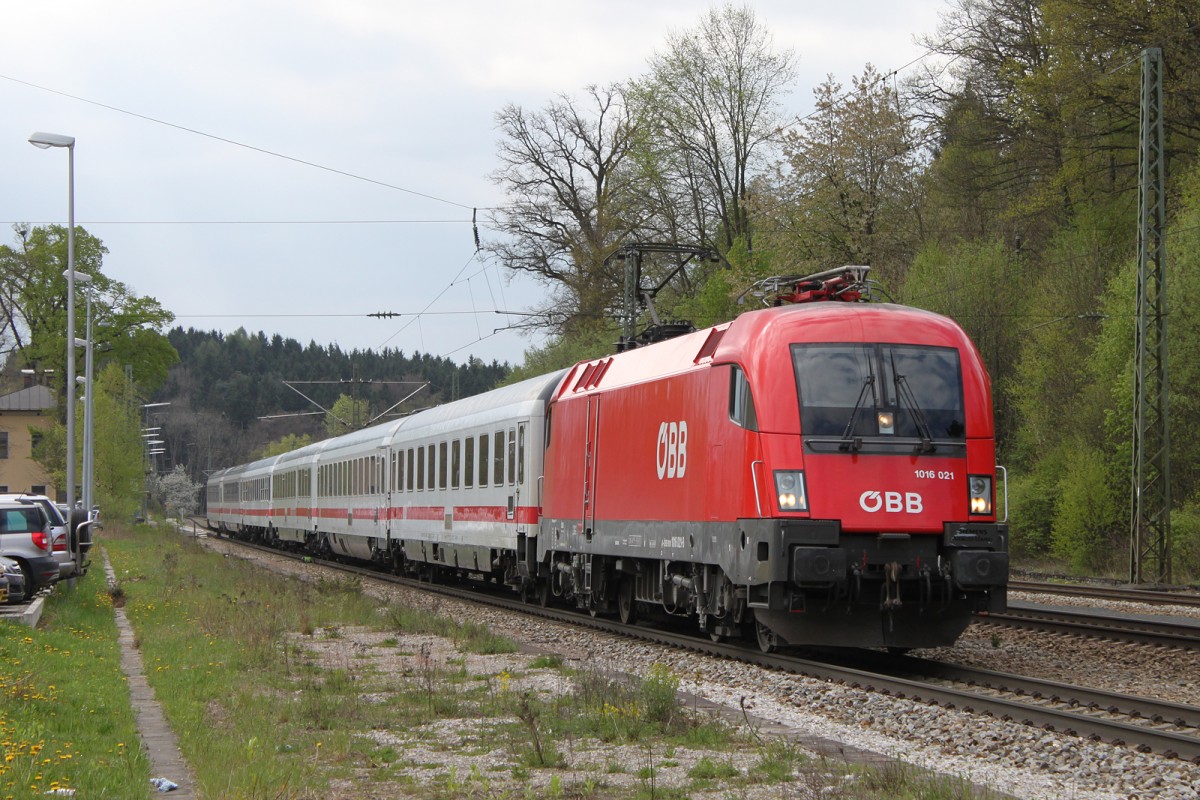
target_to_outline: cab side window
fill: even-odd
[[[730,382],[729,411],[729,417],[736,424],[748,430],[757,431],[757,418],[753,399],[745,372],[737,366],[733,366]]]

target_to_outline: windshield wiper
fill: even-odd
[[[861,438],[854,435],[858,414],[862,406],[868,389],[873,387],[875,379],[873,375],[868,375],[864,381],[857,400],[851,414],[839,445],[839,450],[853,452],[857,452],[862,446]]]
[[[892,354],[891,362],[897,394],[902,404],[906,406],[917,428],[921,441],[914,451],[919,454],[936,452],[936,446],[932,443],[933,436],[923,413],[916,400],[915,396],[908,384],[905,376],[896,371],[894,359]]]

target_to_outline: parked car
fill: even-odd
[[[0,597],[0,603],[5,602],[9,604],[15,604],[23,602],[26,598],[25,581],[18,562],[8,557],[0,556],[0,586],[7,585],[7,601]],[[4,592],[0,590],[0,596]]]
[[[15,499],[0,499],[0,555],[16,560],[25,580],[26,593],[31,596],[42,588],[58,581],[60,569],[52,548],[53,535],[50,521],[41,505],[30,499],[19,498]]]
[[[91,530],[87,528],[83,529],[78,558],[71,544],[70,527],[67,522],[69,516],[65,504],[54,503],[48,496],[28,494],[0,494],[0,501],[7,499],[27,499],[35,502],[42,507],[50,522],[53,536],[52,541],[53,554],[59,564],[61,579],[86,574],[89,562],[88,555],[92,540]]]

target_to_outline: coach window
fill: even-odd
[[[456,489],[460,488],[461,450],[461,441],[456,439],[451,442],[451,464],[450,468],[451,474],[451,488]]]
[[[485,487],[488,485],[488,476],[489,454],[488,450],[489,438],[487,433],[478,436],[479,446],[479,467],[478,471],[479,481],[479,487]]]
[[[517,454],[516,445],[516,432],[515,428],[510,428],[508,432],[508,483],[511,485],[515,483]]]
[[[474,451],[475,441],[474,437],[468,437],[464,442],[464,487],[469,489],[473,487],[474,483]]]
[[[743,370],[733,365],[730,383],[729,412],[730,419],[736,424],[748,430],[757,431],[757,420],[755,407],[747,378]]]
[[[432,444],[427,447],[427,471],[428,477],[427,488],[431,489],[436,489],[436,472],[435,468],[436,460],[436,447]]]
[[[418,447],[415,451],[416,465],[417,469],[416,488],[419,491],[423,491],[425,487],[425,458],[424,447]]]
[[[439,479],[438,488],[443,490],[447,488],[447,478],[448,460],[447,455],[448,447],[447,442],[443,441],[439,445],[438,460],[439,458]]]
[[[409,448],[406,450],[407,470],[407,482],[406,486],[408,491],[413,491],[415,486],[414,448]]]
[[[504,483],[504,431],[495,431],[494,437],[493,470],[493,485],[501,487]]]
[[[525,451],[526,429],[526,423],[519,423],[518,427],[517,450],[517,483],[522,486],[525,481]]]

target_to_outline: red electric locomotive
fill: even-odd
[[[995,514],[995,446],[989,378],[974,344],[952,319],[900,305],[855,302],[865,268],[844,268],[792,284],[784,298],[802,302],[745,313],[729,323],[577,366],[560,382],[549,402],[542,503],[533,579],[544,593],[629,620],[648,610],[695,618],[715,639],[751,633],[767,651],[782,643],[907,648],[952,645],[975,611],[1004,609],[1008,574],[1007,529]]]

